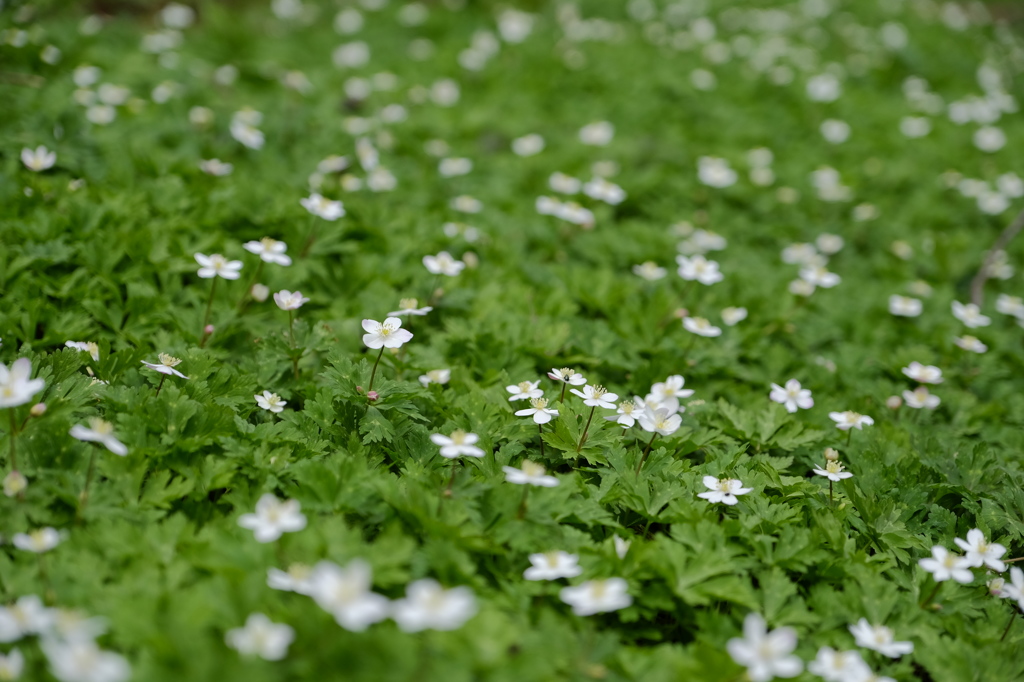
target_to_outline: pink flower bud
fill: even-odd
[[[376,401],[379,397],[378,393],[375,391],[369,391],[367,395],[368,399],[372,402],[372,401]]]
[[[42,416],[47,410],[47,405],[41,402],[32,406],[30,410],[31,416],[36,417]]]
[[[211,324],[209,324],[204,327],[204,334],[209,335],[213,334],[215,327]]]
[[[889,397],[886,401],[886,406],[890,409],[894,410],[899,408],[902,404],[902,397],[894,395]]]

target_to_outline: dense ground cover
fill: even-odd
[[[1024,680],[1024,577],[1009,570],[1024,548],[1024,472],[1019,243],[990,258],[978,311],[969,307],[972,281],[1024,195],[1014,148],[1024,135],[1016,100],[1024,42],[982,6],[918,1],[754,3],[669,2],[481,3],[199,3],[196,11],[138,3],[7,2],[0,12],[0,312],[4,493],[0,508],[0,679],[135,680],[706,680],[797,676],[796,680]],[[758,647],[758,617],[780,634]],[[559,368],[573,368],[588,385],[559,382]]]

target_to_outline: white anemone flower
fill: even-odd
[[[262,394],[255,394],[254,398],[261,409],[267,410],[275,414],[283,411],[285,405],[287,405],[287,401],[281,399],[279,395],[265,390]]]
[[[440,434],[431,434],[430,439],[434,444],[439,446],[441,456],[450,459],[465,455],[479,458],[485,456],[485,451],[475,445],[479,439],[479,435],[472,433],[468,433],[458,428],[448,436]]]
[[[82,441],[100,443],[113,453],[120,456],[127,456],[128,448],[113,435],[113,424],[98,418],[89,418],[89,427],[78,425],[73,426],[69,432],[72,437]]]
[[[873,425],[874,421],[871,417],[852,411],[846,411],[842,412],[829,412],[829,418],[836,422],[837,429],[844,430],[849,430],[855,428],[862,431],[864,425]]]
[[[1006,564],[1000,559],[1008,551],[1003,545],[986,541],[983,532],[976,528],[967,532],[966,541],[955,537],[954,542],[964,551],[967,562],[971,567],[978,567],[985,566],[996,572],[1001,573],[1006,570]]]
[[[914,361],[901,370],[904,375],[922,384],[938,384],[943,382],[942,372],[939,367],[928,365],[924,365],[918,362]]]
[[[616,409],[615,401],[618,399],[618,395],[607,391],[603,386],[585,385],[582,392],[577,389],[570,389],[570,392],[579,397],[584,399],[584,404],[593,407],[601,407],[607,409]]]
[[[988,349],[987,345],[982,342],[976,337],[969,335],[965,335],[960,337],[954,337],[954,343],[960,348],[967,351],[979,354],[985,353]]]
[[[292,262],[291,258],[284,253],[288,250],[285,242],[273,239],[269,237],[265,237],[257,241],[255,240],[244,243],[243,247],[248,251],[259,256],[262,261],[269,263],[285,266],[289,266]]]
[[[141,361],[146,367],[164,375],[173,375],[187,380],[189,378],[174,368],[183,361],[177,358],[161,352],[158,356],[158,363],[152,363],[145,361]]]
[[[239,278],[243,263],[238,260],[229,260],[220,254],[213,254],[209,256],[201,253],[196,253],[194,257],[200,267],[197,273],[199,277],[205,279],[219,277],[229,280],[235,280]]]
[[[991,318],[982,314],[978,306],[972,303],[964,304],[954,300],[951,305],[952,314],[966,326],[969,328],[976,328],[989,326],[991,322]]]
[[[898,295],[892,295],[889,299],[888,308],[890,313],[895,316],[906,317],[917,317],[922,313],[923,307],[921,300],[915,298]]]
[[[466,266],[465,262],[455,259],[451,254],[446,251],[442,251],[435,256],[431,255],[424,256],[422,261],[427,270],[432,274],[442,274],[451,277],[458,276]]]
[[[912,391],[908,390],[903,391],[902,395],[904,400],[908,407],[919,409],[935,409],[941,402],[939,397],[930,393],[926,386],[920,386]]]
[[[294,640],[295,634],[294,630],[291,626],[272,622],[268,617],[261,613],[253,613],[247,619],[244,627],[230,630],[225,635],[226,644],[246,656],[257,656],[265,660],[274,661],[282,660],[286,657],[288,648]]]
[[[751,492],[754,488],[744,488],[738,479],[720,479],[710,475],[704,477],[702,481],[706,488],[708,488],[708,492],[699,493],[698,497],[705,499],[712,503],[722,503],[730,506],[738,504],[737,495],[742,495]]]
[[[99,346],[94,342],[79,342],[70,340],[65,343],[66,347],[89,353],[93,360],[99,362]]]
[[[578,585],[563,588],[559,594],[560,599],[571,606],[574,614],[578,616],[587,616],[599,613],[614,611],[629,607],[634,601],[628,591],[628,584],[623,578],[609,578],[608,579],[587,581]]]
[[[944,547],[937,545],[932,547],[932,557],[918,560],[919,565],[926,571],[932,574],[933,578],[937,583],[952,579],[962,584],[970,583],[973,579],[973,574],[970,569],[970,562],[964,557],[951,553]]]
[[[506,387],[506,391],[510,393],[509,401],[528,400],[535,398],[539,398],[543,397],[543,391],[539,388],[540,380],[532,382],[530,381],[524,381],[514,385],[510,385]]]
[[[372,583],[372,569],[368,563],[360,559],[353,559],[347,566],[341,567],[330,561],[319,561],[312,570],[308,579],[308,593],[320,607],[333,615],[336,621],[342,628],[354,632],[362,632],[370,625],[381,621],[388,617],[390,608],[388,599],[371,591]]]
[[[344,207],[342,202],[328,199],[317,193],[311,193],[309,197],[300,199],[300,204],[311,214],[331,222],[335,221],[346,214]]]
[[[559,415],[558,410],[548,408],[548,399],[541,397],[535,397],[530,399],[530,407],[519,410],[515,412],[515,416],[529,416],[533,418],[534,422],[540,425],[548,423],[555,417]]]
[[[548,377],[555,381],[562,382],[574,386],[580,386],[587,384],[587,379],[582,375],[578,373],[573,369],[569,368],[554,368],[548,373]]]
[[[47,170],[55,165],[57,156],[55,152],[48,150],[45,146],[41,145],[35,149],[25,148],[21,149],[21,161],[28,169],[37,172]]]
[[[529,559],[532,565],[524,571],[524,579],[534,581],[577,577],[584,571],[578,564],[579,556],[562,551],[551,551],[543,553],[530,554]]]
[[[788,413],[795,413],[799,409],[808,409],[813,407],[814,403],[810,389],[803,389],[799,381],[795,379],[791,379],[786,382],[784,387],[777,384],[771,384],[770,399],[775,402],[783,404]]]
[[[237,524],[242,527],[253,531],[256,541],[262,543],[272,542],[280,538],[283,533],[300,531],[306,527],[307,519],[301,512],[301,504],[295,499],[281,500],[271,493],[264,493],[255,505],[255,513],[247,513],[240,516]]]
[[[502,469],[506,476],[506,481],[514,484],[527,485],[531,485],[543,487],[556,487],[559,483],[558,479],[552,476],[546,474],[546,470],[544,466],[529,460],[523,460],[519,469],[508,466],[503,466]]]
[[[660,407],[653,409],[647,406],[642,413],[638,416],[637,420],[644,431],[664,436],[670,436],[678,430],[681,424],[681,417],[677,414],[664,407]]]
[[[768,682],[775,677],[791,678],[800,674],[803,669],[803,662],[799,657],[791,655],[797,644],[797,636],[795,630],[784,626],[768,633],[766,621],[759,614],[751,613],[745,617],[743,628],[743,638],[731,638],[727,643],[727,650],[736,663],[747,668],[747,675],[751,682]]]
[[[688,331],[702,337],[713,338],[721,335],[722,331],[719,327],[712,325],[708,319],[702,317],[688,316],[682,319],[682,326]]]
[[[458,587],[446,590],[433,579],[420,579],[409,584],[406,589],[406,597],[392,603],[392,617],[403,632],[417,632],[429,629],[443,631],[456,630],[476,614],[478,607],[473,593],[468,587]]]
[[[413,338],[413,334],[407,330],[401,328],[402,322],[400,318],[394,317],[387,317],[383,323],[368,319],[362,320],[362,327],[366,333],[362,338],[363,343],[370,349],[393,348],[398,348]]]
[[[0,362],[0,408],[15,407],[27,403],[32,400],[33,396],[44,388],[45,384],[43,379],[31,379],[32,367],[29,358],[17,358],[9,367]]]
[[[399,310],[393,311],[386,313],[390,317],[396,317],[408,315],[411,316],[425,316],[434,309],[430,306],[418,307],[418,300],[415,298],[404,298],[399,300]]]
[[[890,658],[898,658],[903,655],[912,653],[914,649],[913,642],[895,641],[895,634],[890,628],[880,625],[873,625],[865,618],[861,618],[855,625],[851,625],[848,629],[854,637],[858,646],[875,651]]]
[[[680,254],[676,259],[678,266],[678,275],[685,281],[697,281],[705,285],[710,285],[722,281],[724,277],[719,270],[719,264],[715,261],[709,260],[701,255],[695,255],[689,258]]]
[[[637,396],[630,399],[624,400],[619,403],[616,415],[610,415],[603,417],[607,420],[615,422],[624,428],[631,428],[636,422],[637,418],[644,410],[646,406],[644,400]]]

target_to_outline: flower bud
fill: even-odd
[[[270,292],[269,288],[265,285],[257,283],[252,286],[250,293],[253,299],[258,302],[264,302],[268,297]]]
[[[30,415],[33,417],[39,417],[43,415],[47,410],[47,405],[43,401],[32,406],[30,410]]]
[[[3,480],[3,491],[6,496],[13,497],[19,494],[27,488],[28,482],[25,476],[16,470],[12,470]]]
[[[211,324],[209,324],[204,327],[204,334],[209,335],[213,334],[215,327]]]
[[[900,396],[893,395],[889,397],[886,401],[886,406],[890,409],[895,410],[901,407],[902,403],[902,400]]]
[[[372,402],[377,400],[379,398],[379,394],[375,391],[369,391],[367,395],[368,399]]]
[[[837,461],[839,458],[839,453],[833,448],[830,447],[825,449],[824,456],[827,461]]]

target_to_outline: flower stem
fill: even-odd
[[[833,489],[833,483],[832,479],[829,479],[829,491],[830,507],[834,506]]]
[[[563,382],[563,386],[561,390],[560,399],[559,397],[559,402],[564,403],[564,397],[568,383]]]
[[[79,505],[77,516],[81,520],[83,512],[88,500],[89,488],[94,475],[96,454],[97,448],[94,446],[90,448],[91,452],[90,457],[85,484],[79,498]]]
[[[652,437],[643,453],[641,458],[637,466],[635,474],[639,474],[642,468],[648,457],[652,447],[654,441],[658,435],[656,431],[652,436]]]
[[[923,608],[930,604],[937,594],[942,584],[942,583],[937,581],[932,591],[922,601],[919,606]]]
[[[847,430],[846,447],[848,449],[850,445],[852,436],[852,428],[851,428]]]
[[[439,499],[438,509],[437,513],[440,514],[442,509],[444,500],[453,496],[453,487],[457,471],[457,468],[459,460],[457,458],[452,462],[451,473],[446,487]]]
[[[516,516],[517,519],[524,519],[527,509],[527,503],[529,488],[529,484],[524,484],[524,490],[519,507],[518,508]]]
[[[540,435],[540,449],[541,457],[544,458],[545,456],[545,452],[543,436],[543,425],[538,423],[538,431]]]
[[[156,392],[156,396],[158,397],[163,386],[167,376],[166,374],[162,374],[161,379],[158,385],[157,391]]]
[[[313,214],[308,236],[300,253],[300,257],[305,258],[311,249],[316,238],[317,216]]]
[[[582,435],[578,444],[576,452],[580,453],[582,447],[586,441],[588,437],[589,427],[591,423],[594,413],[597,407],[593,405]]]
[[[1013,607],[1013,611],[1011,617],[1008,622],[1000,639],[1001,642],[1005,640],[1011,626],[1019,613],[1019,609]]]
[[[210,317],[218,278],[215,276],[212,281],[210,293],[204,315],[200,338],[200,348],[204,347],[208,336],[206,332]]]
[[[367,394],[372,390],[377,369],[378,366],[384,351],[384,347],[382,346],[373,367],[369,384],[369,388],[367,390]]]
[[[9,408],[10,422],[9,438],[10,440],[10,463],[12,472],[18,470],[16,454],[16,442],[17,428],[15,412],[13,408]]]
[[[294,331],[294,312],[291,310],[288,311],[289,321],[289,337],[291,349],[293,350],[292,359],[293,372],[296,380],[299,376],[298,364],[299,356],[294,352],[296,348],[296,343]]]

